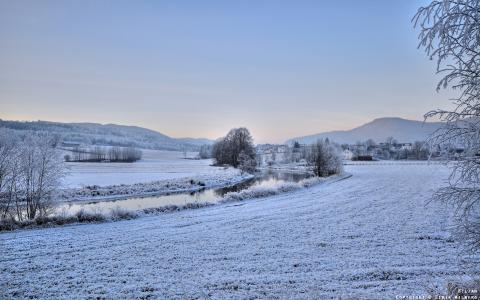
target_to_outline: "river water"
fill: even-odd
[[[87,211],[105,213],[115,208],[121,208],[129,210],[140,210],[148,208],[156,208],[171,205],[184,205],[190,203],[217,203],[227,192],[237,192],[254,186],[263,187],[271,187],[286,182],[298,182],[311,176],[309,174],[301,173],[295,173],[280,171],[264,171],[253,178],[244,182],[228,187],[213,189],[205,189],[188,193],[178,193],[156,196],[140,197],[117,200],[86,202],[73,202],[60,204],[55,211],[73,214],[82,209]]]

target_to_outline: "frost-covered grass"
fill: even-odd
[[[110,211],[110,219],[113,220],[117,221],[118,220],[125,220],[134,219],[138,217],[138,213],[134,211],[118,207],[116,207]]]
[[[295,191],[304,188],[311,187],[318,184],[325,182],[340,180],[350,177],[350,174],[342,174],[338,175],[331,176],[327,178],[315,177],[308,178],[303,180],[299,182],[286,182],[273,186],[266,187],[262,186],[254,186],[250,188],[237,192],[231,192],[226,194],[219,202],[221,203],[225,203],[265,197],[276,195],[283,193]]]
[[[65,214],[51,215],[53,216],[37,217],[36,219],[32,220],[17,221],[13,219],[6,219],[0,220],[0,231],[10,231],[18,229],[31,229],[36,228],[60,226],[79,223],[101,223],[111,221],[128,220],[137,218],[140,213],[133,211],[117,207],[113,209],[107,214],[99,212],[93,212],[85,210],[80,210],[74,214],[69,215]]]
[[[207,188],[220,187],[230,185],[244,181],[254,176],[246,173],[242,174],[238,170],[231,168],[230,171],[218,176],[204,176],[200,175],[192,178],[182,178],[178,179],[157,181],[127,185],[97,186],[97,185],[74,189],[62,190],[58,195],[60,201],[81,201],[104,200],[112,200],[135,197],[164,194],[196,191]]]
[[[111,299],[154,298],[201,298],[237,298],[323,299],[327,298],[360,299],[391,299],[397,296],[414,296],[427,295],[430,288],[443,287],[449,282],[464,281],[464,270],[458,261],[465,257],[460,250],[459,243],[450,233],[452,219],[447,209],[438,202],[425,203],[448,176],[448,169],[438,165],[359,165],[345,168],[353,176],[348,179],[248,201],[227,203],[202,209],[184,210],[170,214],[153,215],[126,221],[0,233],[1,258],[0,299],[39,297],[44,299],[73,298],[104,298]]]
[[[211,202],[202,201],[190,203],[167,204],[156,207],[146,208],[138,210],[133,210],[115,206],[109,209],[98,209],[91,211],[87,209],[83,208],[73,214],[68,212],[67,208],[60,209],[53,215],[46,217],[41,217],[34,220],[28,220],[19,222],[14,220],[5,220],[0,223],[0,231],[9,231],[17,229],[59,226],[75,223],[116,221],[130,219],[152,214],[175,212],[187,209],[196,209],[223,203],[266,197],[294,191],[304,188],[311,187],[320,183],[331,182],[344,179],[350,177],[350,174],[341,174],[325,178],[313,177],[305,179],[299,182],[285,182],[271,186],[254,186],[239,192],[233,192],[227,193],[224,197],[217,201]],[[193,180],[188,180],[188,184],[197,185],[203,188],[206,185]],[[108,190],[109,187],[95,187],[95,188]],[[86,188],[92,191],[97,191],[92,188]],[[243,174],[246,177],[251,175]],[[130,190],[132,186],[127,186]]]
[[[194,209],[206,207],[215,205],[214,203],[206,202],[197,202],[195,203],[187,203],[180,205],[173,205],[175,204],[151,208],[146,208],[141,211],[143,215],[171,212],[176,212],[187,209]]]

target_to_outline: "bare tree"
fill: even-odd
[[[229,131],[230,132],[226,136],[215,143],[213,147],[213,156],[217,164],[227,164],[232,166],[236,168],[240,165],[241,161],[245,161],[247,156],[248,157],[255,162],[255,151],[253,143],[253,139],[248,129],[244,128],[237,128]],[[240,154],[242,154],[242,159],[240,159]]]
[[[369,139],[365,142],[367,149],[367,151],[371,151],[375,148],[376,144],[376,143],[373,139]]]
[[[393,137],[387,137],[385,143],[391,147],[392,146],[396,144],[397,144],[396,138],[395,140]]]
[[[122,149],[123,151],[123,161],[126,162],[134,162],[141,159],[142,157],[142,151],[136,148],[132,147],[127,147]]]
[[[94,161],[104,161],[106,158],[106,153],[105,149],[100,146],[96,146],[90,151],[89,156],[89,160]]]
[[[250,155],[246,154],[245,151],[241,151],[239,155],[239,162],[238,167],[244,172],[252,173],[255,171],[257,163],[256,159]]]
[[[212,146],[210,145],[202,145],[200,148],[199,152],[199,156],[201,159],[205,159],[212,158]]]
[[[20,184],[22,189],[22,193],[25,201],[26,215],[27,219],[33,219],[39,215],[42,216],[46,215],[51,207],[53,194],[60,184],[60,180],[63,174],[63,162],[57,150],[52,146],[50,137],[40,137],[31,135],[27,137],[23,144],[21,153],[22,167],[22,175]]]
[[[7,134],[0,133],[0,219],[5,219],[7,218],[20,220],[27,219],[33,219],[37,217],[46,215],[52,206],[53,197],[60,184],[60,180],[63,175],[63,161],[60,154],[53,146],[57,143],[54,137],[47,135],[40,136],[32,134],[26,134],[23,140],[13,135],[13,133]]]
[[[113,147],[111,147],[108,152],[108,159],[111,161],[116,161],[120,159],[120,155],[121,149],[119,147],[115,146]]]
[[[409,151],[412,158],[418,160],[427,160],[429,156],[429,152],[427,146],[425,142],[417,141],[415,141],[412,146],[411,150]]]
[[[445,122],[445,127],[435,133],[429,142],[432,146],[445,145],[453,145],[465,149],[460,159],[453,164],[448,187],[439,190],[436,194],[439,198],[455,205],[457,214],[465,225],[465,231],[475,251],[480,251],[480,185],[480,17],[480,0],[439,0],[419,9],[413,20],[416,27],[420,28],[419,41],[419,47],[424,48],[429,58],[437,62],[437,73],[443,75],[437,86],[437,90],[448,88],[458,91],[458,96],[452,100],[455,109],[449,110],[436,110],[426,113],[425,118],[439,118]]]
[[[18,142],[14,135],[9,131],[1,128],[0,133],[0,219],[5,218],[7,214],[11,207],[14,203],[12,195],[12,180],[16,177],[16,173],[17,154],[16,149]]]
[[[310,153],[307,158],[308,162],[313,165],[313,169],[316,176],[323,177],[332,175],[340,173],[342,170],[342,161],[339,149],[334,145],[328,142],[328,140],[319,140],[311,146],[310,149]]]

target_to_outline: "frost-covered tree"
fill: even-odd
[[[13,182],[16,176],[17,170],[16,166],[18,154],[17,148],[18,140],[11,130],[0,129],[0,220],[6,217],[9,211],[14,204],[14,200],[12,192],[14,189]]]
[[[385,143],[391,147],[392,146],[396,144],[397,144],[396,138],[395,140],[393,137],[387,137]]]
[[[446,124],[444,128],[436,132],[430,141],[431,145],[455,145],[464,149],[461,159],[455,162],[450,179],[450,185],[436,192],[438,197],[455,205],[464,224],[465,232],[472,243],[472,249],[480,250],[480,0],[437,0],[418,10],[413,20],[416,27],[420,29],[419,40],[419,47],[424,48],[430,59],[436,61],[438,74],[442,75],[436,89],[451,88],[459,93],[453,101],[454,108],[450,110],[435,110],[426,114],[426,118],[436,117],[442,119]]]
[[[245,157],[247,157],[251,160],[255,161],[256,156],[254,147],[253,143],[253,139],[248,129],[244,128],[237,128],[230,130],[228,134],[223,138],[219,140],[214,144],[212,152],[214,158],[217,164],[221,165],[226,164],[230,165],[234,167],[238,167],[242,161],[245,161]],[[242,159],[240,156],[242,153]]]
[[[254,156],[249,155],[242,151],[239,155],[239,166],[238,164],[239,169],[240,169],[245,172],[252,173],[254,172],[256,168],[257,162]]]
[[[122,157],[121,161],[126,162],[134,162],[140,160],[142,157],[142,151],[136,148],[132,147],[124,147],[121,152],[122,156]]]
[[[53,197],[55,192],[58,188],[64,172],[63,160],[60,154],[55,147],[57,142],[54,136],[41,134],[41,135],[29,133],[20,138],[14,134],[14,131],[5,131],[0,133],[0,219],[13,218],[18,220],[29,219],[33,219],[39,216],[43,216],[47,214],[52,205]]]
[[[205,159],[212,158],[212,145],[202,145],[199,150],[199,156],[201,159]]]
[[[102,161],[106,159],[106,151],[103,147],[99,146],[95,146],[92,150],[90,150],[89,156],[89,160],[92,161]]]
[[[331,175],[340,173],[342,170],[342,160],[339,149],[336,145],[328,142],[328,140],[318,140],[317,142],[311,145],[309,155],[307,156],[307,160],[309,164],[313,166],[313,170],[316,176],[323,177]]]
[[[427,160],[429,156],[429,152],[425,142],[419,141],[415,141],[413,144],[408,156],[416,160]]]
[[[58,189],[63,173],[63,161],[59,153],[52,145],[53,140],[49,137],[41,137],[33,135],[27,136],[26,140],[22,143],[21,156],[20,155],[22,170],[20,185],[25,206],[26,218],[33,219],[38,216],[43,216],[47,214],[52,205],[54,192]]]

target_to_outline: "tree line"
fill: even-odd
[[[423,141],[416,141],[412,143],[399,144],[393,137],[389,137],[382,143],[376,143],[372,138],[365,141],[357,141],[354,145],[342,144],[341,146],[343,150],[349,149],[353,155],[353,160],[358,157],[369,155],[375,158],[389,160],[403,160],[407,159],[420,160],[427,160],[434,155],[438,157],[440,150],[435,149],[431,149],[427,143]],[[408,147],[401,147],[407,144],[411,145]]]
[[[207,158],[211,155],[214,159],[216,165],[229,165],[247,172],[254,173],[258,164],[256,152],[250,132],[245,128],[236,128],[229,131],[227,135],[216,142],[212,147],[204,146],[198,155],[202,158]],[[291,162],[294,160],[305,160],[316,176],[322,177],[340,173],[342,170],[342,159],[339,151],[340,147],[337,144],[331,143],[327,140],[318,140],[317,142],[300,149],[300,145],[297,142],[292,149]]]
[[[72,154],[66,154],[64,157],[65,161],[70,162],[134,162],[140,160],[142,157],[142,151],[133,147],[107,147],[96,146],[90,149],[85,149],[79,146],[76,146],[71,150]]]

